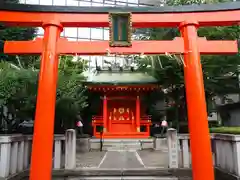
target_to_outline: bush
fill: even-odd
[[[210,128],[210,132],[212,133],[216,133],[231,134],[240,134],[240,127],[218,127],[214,128]]]
[[[219,122],[217,121],[209,121],[208,125],[209,123],[209,128],[212,128],[221,127]]]

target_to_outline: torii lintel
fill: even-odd
[[[184,45],[182,37],[176,37],[175,39],[167,41],[133,41],[131,47],[109,47],[109,41],[69,41],[65,38],[60,38],[57,45],[57,54],[69,54],[76,55],[74,54],[83,55],[106,55],[108,52],[114,54],[140,54],[144,53],[145,55],[170,53],[171,54],[184,54]],[[234,54],[238,53],[238,45],[237,41],[233,40],[208,40],[203,37],[198,38],[198,46],[200,54]],[[6,41],[4,47],[4,53],[9,54],[41,54],[43,49],[43,38],[37,38],[32,41]]]

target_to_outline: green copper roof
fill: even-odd
[[[150,84],[157,83],[157,80],[153,77],[147,74],[138,72],[101,72],[101,71],[91,75],[89,75],[86,81],[86,83],[93,84],[102,84],[117,85],[126,84],[124,85],[131,84]]]

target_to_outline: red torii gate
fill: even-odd
[[[20,41],[6,42],[4,52],[11,54],[42,54],[37,101],[31,164],[30,180],[35,180],[42,179],[47,180],[51,180],[52,161],[54,114],[55,110],[56,88],[58,65],[58,54],[71,54],[106,55],[108,48],[111,53],[132,54],[151,54],[180,53],[184,54],[184,71],[186,91],[187,96],[189,128],[192,157],[193,180],[202,180],[203,176],[207,180],[214,180],[214,173],[211,150],[210,137],[208,126],[205,96],[200,58],[200,53],[205,54],[234,54],[238,52],[237,41],[207,41],[206,39],[198,38],[197,29],[200,26],[224,26],[237,24],[240,19],[240,3],[235,2],[233,3],[225,4],[228,9],[224,9],[224,4],[218,5],[184,6],[173,8],[143,8],[143,9],[127,7],[121,8],[77,7],[59,7],[27,5],[7,5],[0,7],[0,21],[10,25],[44,27],[44,40],[38,39],[35,41]],[[183,38],[177,38],[172,41],[136,41],[132,43],[132,47],[109,47],[108,41],[78,42],[70,42],[60,38],[60,34],[64,27],[108,27],[109,23],[108,15],[108,11],[121,12],[132,12],[132,23],[134,28],[157,27],[178,27]]]

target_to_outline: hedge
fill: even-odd
[[[231,134],[240,134],[240,127],[217,127],[213,128],[210,128],[210,132],[212,133],[216,133]]]

